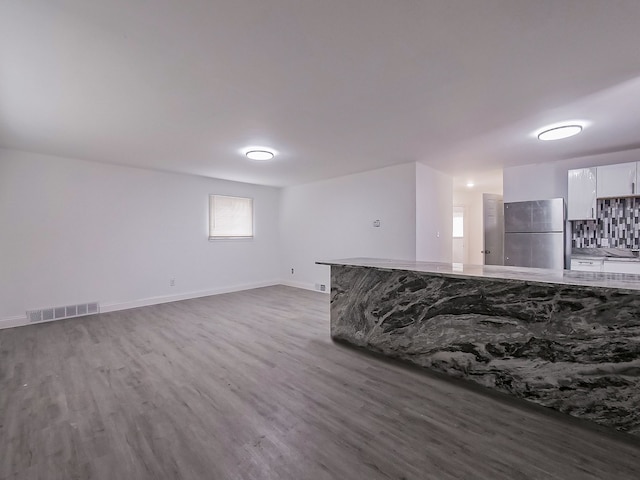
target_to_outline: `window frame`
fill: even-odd
[[[208,241],[241,240],[252,240],[255,236],[255,203],[253,197],[235,195],[215,194],[209,194],[208,235]],[[251,216],[251,235],[212,235],[214,220],[215,198],[217,197],[232,198],[246,200],[250,200]]]

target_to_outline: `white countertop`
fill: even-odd
[[[636,263],[640,262],[640,258],[637,250],[624,248],[573,248],[571,254],[571,259],[582,260],[617,262],[631,262]]]
[[[640,275],[578,271],[572,270],[558,270],[522,267],[498,266],[487,266],[452,263],[426,262],[370,258],[350,258],[344,259],[315,262],[322,265],[353,266],[367,267],[388,270],[398,270],[420,272],[449,276],[473,278],[494,278],[530,282],[585,286],[640,291]]]
[[[579,254],[575,255],[571,255],[571,259],[580,260],[584,260],[604,262],[609,262],[632,263],[640,263],[640,258],[632,257],[610,257],[602,256],[586,255]]]

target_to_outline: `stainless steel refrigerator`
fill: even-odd
[[[504,203],[504,212],[505,232],[504,241],[504,265],[558,269],[563,269],[565,265],[565,210],[563,197],[554,199],[535,201]]]

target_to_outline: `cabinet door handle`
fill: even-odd
[[[632,182],[632,194],[635,194],[635,182]]]
[[[579,261],[578,263],[582,265],[593,265],[593,262],[591,261]]]
[[[595,218],[594,212],[594,208],[592,206],[591,211],[591,218]]]

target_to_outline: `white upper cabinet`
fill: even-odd
[[[636,162],[627,163],[603,166],[597,166],[597,198],[625,197],[637,195],[637,166]]]
[[[567,217],[568,220],[583,220],[594,219],[596,214],[596,203],[597,187],[597,172],[599,176],[599,168],[593,167],[571,170],[568,171],[568,184]]]

